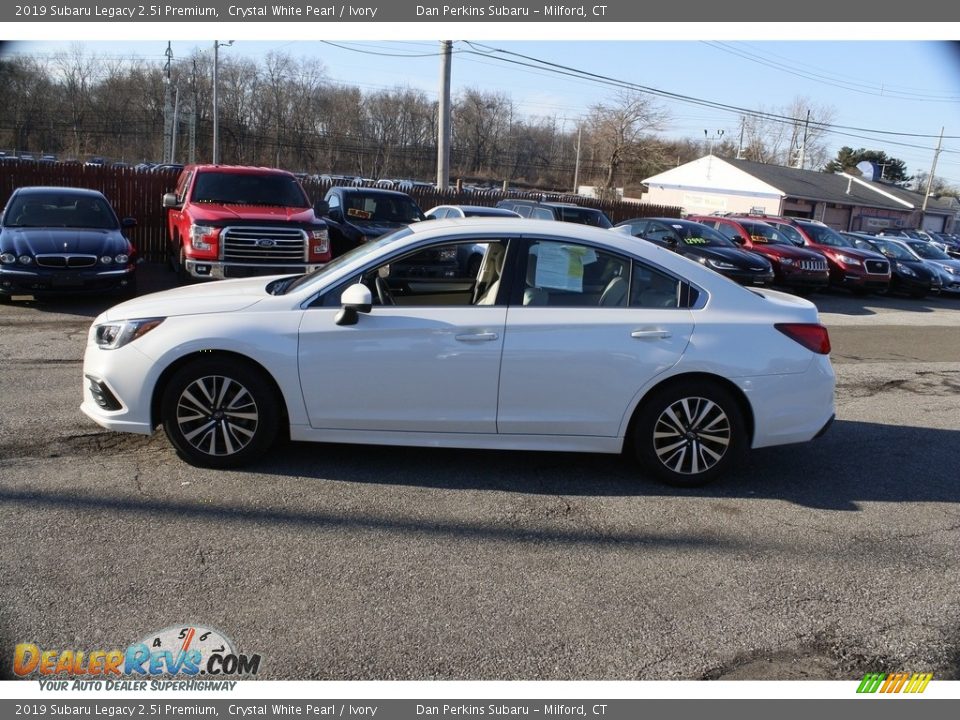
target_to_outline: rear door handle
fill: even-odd
[[[493,341],[498,339],[498,334],[493,332],[481,332],[479,333],[469,333],[459,334],[455,336],[455,340],[463,342],[478,342]]]
[[[663,329],[645,329],[643,330],[636,330],[631,333],[631,338],[642,339],[665,339],[671,337],[671,332]]]

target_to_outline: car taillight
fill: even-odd
[[[819,324],[797,323],[777,323],[774,328],[811,351],[820,354],[830,354],[831,348],[827,329]]]
[[[309,256],[311,261],[316,261],[325,260],[330,250],[328,232],[326,228],[322,229],[317,229],[310,231],[308,240],[309,244]]]

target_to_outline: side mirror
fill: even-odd
[[[126,217],[121,220],[121,226],[124,228],[131,228],[137,226],[137,220],[132,217]]]
[[[362,284],[358,283],[350,286],[344,291],[341,297],[342,308],[335,318],[335,325],[353,325],[357,323],[359,313],[369,313],[372,308],[372,294],[368,287]]]
[[[329,210],[329,204],[326,200],[321,200],[315,204],[313,209],[314,213],[317,217],[321,217],[328,214]]]
[[[162,198],[162,206],[165,208],[179,208],[180,205],[177,201],[177,196],[173,193],[165,193]]]
[[[731,238],[732,242],[740,246],[744,246],[747,242],[741,237],[739,236],[735,236]]]

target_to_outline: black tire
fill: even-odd
[[[192,465],[200,467],[227,468],[248,464],[264,454],[276,438],[281,414],[274,388],[260,370],[233,359],[204,358],[194,361],[177,371],[167,384],[163,392],[161,408],[163,427],[178,455]]]
[[[909,294],[912,299],[922,299],[926,298],[928,293],[925,291],[913,291]]]
[[[183,245],[181,244],[179,248],[179,252],[176,267],[176,271],[178,284],[183,285],[189,284],[192,282],[192,278],[186,266],[186,257]]]
[[[667,484],[682,487],[694,487],[706,484],[726,472],[740,460],[747,448],[747,435],[741,406],[731,392],[717,383],[706,380],[692,380],[688,382],[679,381],[652,392],[641,404],[630,438],[635,455],[645,468]]]

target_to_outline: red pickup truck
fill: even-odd
[[[167,210],[168,247],[170,262],[184,280],[191,278],[209,279],[306,272],[324,264],[331,259],[327,225],[321,218],[326,204],[313,207],[295,175],[279,169],[215,165],[188,165],[181,172],[174,192],[163,195],[162,204]]]

